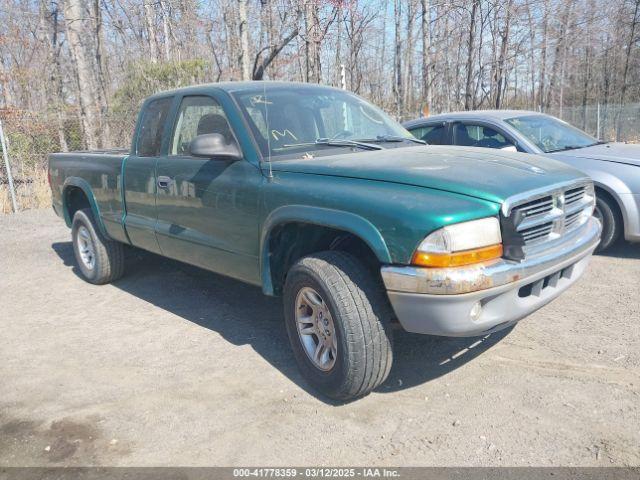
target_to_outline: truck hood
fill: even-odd
[[[629,165],[640,166],[640,145],[635,144],[617,143],[607,143],[583,148],[552,153],[548,155],[552,158],[584,158],[603,161],[626,164]]]
[[[442,190],[479,198],[498,203],[513,195],[563,182],[585,178],[584,174],[564,164],[542,156],[478,148],[443,146],[417,146],[410,147],[352,153],[303,159],[272,161],[272,171],[344,177],[396,183]]]

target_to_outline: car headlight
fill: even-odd
[[[502,257],[503,252],[500,225],[496,216],[450,225],[437,230],[428,235],[418,246],[412,258],[412,264],[427,267],[451,267],[467,265],[486,261]]]

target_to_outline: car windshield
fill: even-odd
[[[335,154],[358,149],[367,150],[379,149],[382,143],[416,142],[414,137],[403,127],[377,108],[355,95],[345,91],[317,86],[300,86],[290,87],[274,86],[267,83],[264,87],[250,90],[242,90],[232,93],[238,104],[262,152],[264,157],[287,158],[298,157],[305,153],[313,156]]]
[[[582,148],[600,143],[596,139],[576,128],[558,119],[545,115],[533,115],[529,116],[521,116],[504,120],[517,130],[544,152],[548,153],[566,150]]]

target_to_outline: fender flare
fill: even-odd
[[[609,194],[616,204],[622,216],[623,225],[623,229],[626,233],[629,223],[628,212],[625,204],[619,194],[628,194],[632,193],[628,186],[624,182],[623,180],[607,172],[585,170],[586,173],[589,174],[592,179],[596,189],[600,189]]]
[[[90,184],[85,180],[79,177],[67,177],[64,182],[62,190],[62,199],[63,213],[65,222],[70,229],[73,219],[70,217],[67,202],[67,188],[74,187],[81,189],[87,198],[95,220],[101,233],[107,238],[110,238],[107,233],[101,217],[99,207],[96,201]]]
[[[358,237],[368,245],[381,263],[392,263],[391,257],[385,241],[377,228],[365,218],[352,213],[339,210],[303,205],[288,205],[277,208],[270,213],[265,220],[262,227],[260,242],[260,273],[263,291],[267,295],[274,296],[274,287],[272,282],[269,250],[269,238],[274,228],[280,225],[292,222],[312,224],[346,231]]]

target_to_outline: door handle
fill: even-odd
[[[172,182],[171,178],[167,176],[159,176],[157,179],[157,184],[159,188],[169,188]]]

